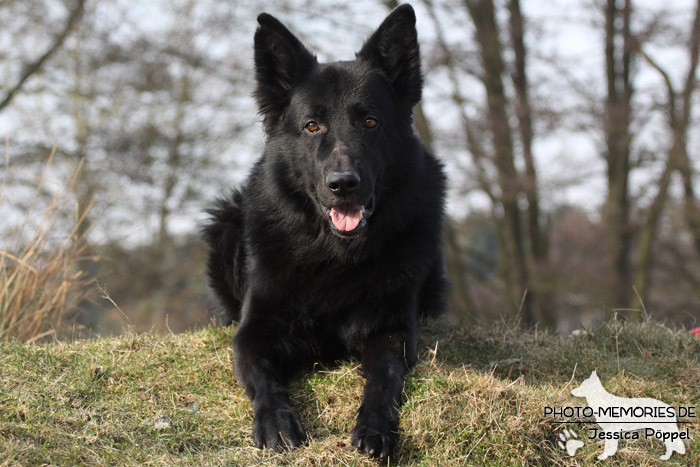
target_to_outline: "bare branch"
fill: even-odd
[[[659,73],[663,79],[667,89],[668,95],[669,113],[671,125],[675,128],[677,123],[676,121],[677,117],[675,101],[676,103],[677,94],[672,83],[670,76],[667,71],[638,45],[637,46],[637,50],[640,54],[647,62],[647,63]]]
[[[697,70],[700,52],[700,0],[698,0],[696,7],[696,11],[691,32],[689,45],[690,65],[687,74],[684,88],[682,94],[683,109],[682,124],[687,127],[690,117],[690,103],[691,97],[696,85],[695,75]]]
[[[4,98],[0,102],[0,112],[11,102],[14,97],[22,88],[28,79],[39,71],[43,65],[55,52],[61,48],[65,40],[78,22],[84,12],[85,0],[77,0],[75,7],[71,10],[65,25],[59,34],[54,39],[52,43],[43,54],[34,61],[26,65],[16,84],[10,89]]]
[[[487,158],[486,152],[479,142],[474,125],[465,111],[465,107],[467,100],[460,91],[460,80],[457,74],[457,63],[447,43],[442,26],[437,16],[433,2],[430,0],[423,0],[427,10],[436,30],[438,45],[445,59],[449,79],[452,89],[452,98],[460,112],[460,114],[467,141],[468,148],[478,172],[478,182],[480,187],[492,201],[498,199],[490,186],[489,181],[484,164],[484,159]]]

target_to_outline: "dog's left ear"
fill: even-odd
[[[362,48],[357,54],[358,59],[366,61],[380,69],[402,98],[406,99],[413,106],[421,100],[423,78],[421,71],[419,47],[417,37],[415,12],[409,4],[403,4],[392,11],[375,32],[365,43]]]

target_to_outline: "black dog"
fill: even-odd
[[[364,45],[354,61],[321,64],[279,20],[261,13],[255,39],[256,97],[267,138],[264,154],[256,163],[243,188],[211,209],[211,220],[203,234],[211,249],[208,263],[210,283],[225,307],[227,322],[241,321],[233,342],[236,375],[251,400],[254,411],[253,437],[257,446],[277,449],[300,446],[307,438],[299,416],[291,406],[286,385],[288,377],[305,362],[332,361],[348,355],[359,355],[366,383],[351,442],[373,456],[390,457],[398,440],[398,411],[405,373],[417,360],[417,321],[420,314],[438,315],[444,309],[447,284],[440,244],[446,180],[442,166],[423,146],[412,130],[412,109],[421,99],[422,81],[414,11],[408,4],[396,8]]]

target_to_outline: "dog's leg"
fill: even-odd
[[[680,439],[676,439],[673,444],[673,450],[679,454],[683,455],[686,452],[684,442]]]
[[[443,256],[440,254],[421,287],[419,295],[419,312],[421,316],[437,317],[447,311],[447,302],[449,294],[450,285]]]
[[[672,455],[674,451],[680,454],[685,454],[685,446],[682,440],[678,439],[673,440],[668,440],[664,441],[665,446],[666,450],[665,454],[660,457],[661,460],[668,460]],[[670,431],[676,433],[679,431],[676,425],[672,426]]]
[[[384,458],[392,456],[398,440],[398,430],[399,420],[398,409],[400,404],[404,378],[407,371],[416,361],[416,332],[414,328],[396,332],[386,332],[378,335],[371,340],[361,356],[362,366],[366,379],[362,403],[357,415],[357,423],[352,433],[352,443],[362,451],[371,455]]]
[[[295,448],[301,445],[306,439],[305,431],[298,414],[291,406],[286,385],[287,376],[292,368],[298,363],[299,359],[286,340],[287,336],[263,321],[245,321],[238,330],[233,340],[235,372],[237,378],[245,390],[252,403],[254,411],[253,438],[258,448],[264,447],[278,451],[287,448]]]
[[[617,452],[618,444],[618,439],[606,439],[605,442],[604,449],[602,454],[598,456],[598,460],[603,460],[613,455]]]
[[[210,218],[200,233],[209,246],[209,256],[207,266],[209,285],[219,298],[222,306],[212,309],[213,314],[218,322],[224,325],[229,325],[234,321],[239,321],[242,296],[245,288],[245,250],[242,243],[243,219],[242,211],[243,195],[238,191],[234,191],[230,197],[219,199],[214,207],[208,211]]]
[[[669,460],[674,451],[673,447],[673,443],[671,441],[667,441],[663,444],[665,444],[666,449],[665,454],[660,457],[660,460]]]

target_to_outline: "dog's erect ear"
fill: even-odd
[[[262,12],[257,19],[259,25],[254,36],[254,54],[257,86],[255,92],[255,96],[260,113],[264,116],[266,123],[276,120],[279,115],[286,105],[292,88],[301,82],[313,68],[317,62],[315,56],[305,48],[303,44],[281,23],[271,15]]]
[[[419,46],[417,40],[416,21],[415,12],[409,4],[403,4],[392,11],[375,32],[366,42],[357,55],[358,59],[366,61],[380,69],[402,98],[406,99],[412,106],[418,103],[421,98],[423,80],[421,72]]]

